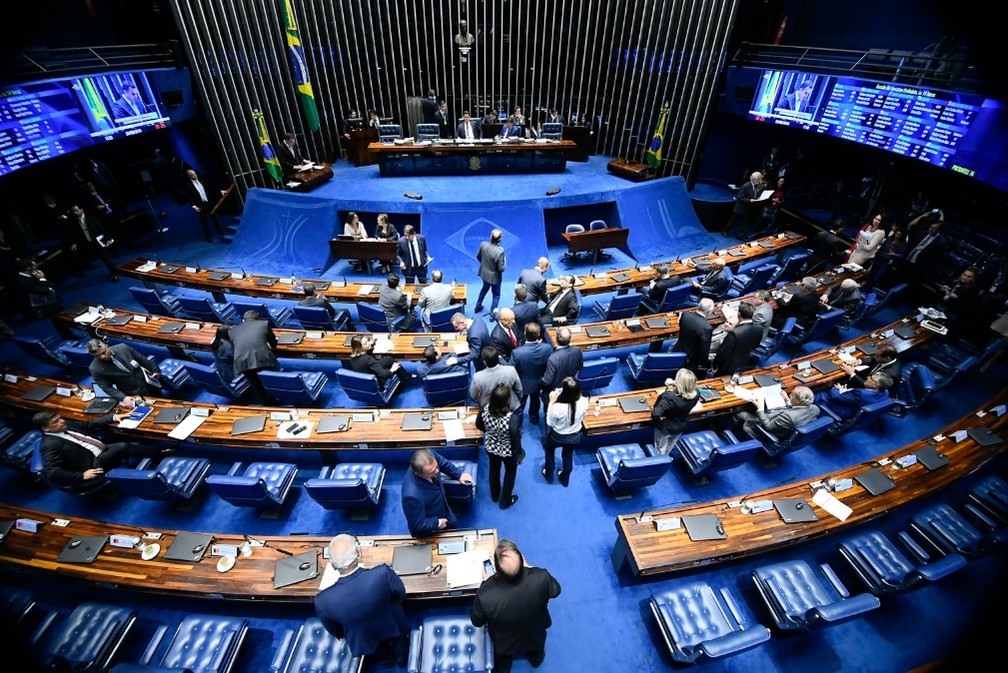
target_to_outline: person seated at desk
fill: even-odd
[[[487,108],[486,114],[480,119],[480,125],[493,125],[498,123],[498,113],[496,109],[491,108]]]
[[[417,374],[421,379],[426,379],[429,375],[448,373],[452,373],[466,370],[459,364],[458,357],[452,353],[444,354],[438,345],[428,345],[424,350],[423,355],[424,359],[418,367]]]
[[[387,275],[387,284],[380,289],[379,300],[379,306],[384,310],[389,333],[394,334],[405,331],[410,331],[416,322],[416,318],[409,297],[399,289],[399,276],[393,272]]]
[[[780,329],[788,317],[795,317],[798,325],[806,329],[815,321],[822,308],[817,291],[818,283],[814,277],[806,276],[800,281],[797,291],[789,298],[781,297],[778,301],[778,306],[773,316],[772,327]]]
[[[666,291],[685,282],[681,276],[673,275],[673,268],[671,264],[660,263],[655,266],[655,270],[658,274],[657,278],[650,281],[649,285],[645,288],[641,288],[640,292],[644,293],[652,306],[660,306],[663,302]],[[647,307],[643,303],[638,307],[637,315],[648,315],[650,312]]]
[[[462,121],[458,126],[456,130],[456,137],[459,139],[468,140],[477,139],[482,137],[482,131],[479,123],[471,119],[469,111],[467,110],[463,112],[463,117]]]
[[[368,128],[373,128],[377,132],[381,124],[380,118],[378,114],[375,110],[369,110],[367,124]]]
[[[343,137],[349,140],[351,132],[359,129],[363,127],[363,121],[355,109],[352,108],[347,111],[346,117],[342,121],[342,126],[341,130]]]
[[[333,319],[337,316],[337,311],[324,296],[318,295],[315,284],[310,282],[304,282],[302,288],[304,297],[298,302],[300,306],[315,307],[320,307],[325,308],[330,318]]]
[[[474,484],[471,475],[463,473],[462,469],[430,449],[419,449],[412,454],[409,468],[403,478],[401,489],[401,503],[410,533],[413,537],[424,537],[441,530],[458,528],[457,517],[448,504],[442,482],[442,473],[451,479],[457,480],[464,484]]]
[[[863,300],[857,281],[851,278],[846,278],[839,285],[835,285],[820,296],[820,302],[826,311],[843,310],[847,319],[851,319]]]
[[[540,325],[566,324],[576,322],[580,312],[577,294],[574,287],[576,281],[573,275],[559,276],[560,287],[551,296],[545,307],[540,312]]]
[[[716,257],[711,260],[711,268],[700,281],[692,281],[692,285],[700,298],[707,297],[717,300],[724,296],[730,287],[734,276],[731,271],[726,265],[726,260],[722,257]]]
[[[421,289],[417,305],[421,312],[421,320],[425,327],[430,331],[430,317],[432,311],[439,310],[450,306],[454,297],[454,287],[443,282],[443,273],[435,268],[431,276],[432,282]]]
[[[375,356],[373,352],[376,342],[375,337],[369,334],[356,334],[351,339],[351,356],[349,362],[350,369],[357,372],[374,374],[378,379],[379,385],[383,385],[392,375],[398,376],[404,383],[415,377],[390,355]]]
[[[158,396],[163,394],[160,382],[160,371],[154,363],[127,344],[121,343],[110,346],[99,338],[91,338],[86,345],[86,351],[94,357],[89,367],[89,371],[95,382],[109,396],[130,408],[143,402],[143,395]]]
[[[815,395],[807,386],[796,386],[788,396],[788,406],[768,411],[760,410],[755,413],[748,411],[738,412],[735,417],[743,426],[743,430],[751,437],[756,437],[756,425],[779,438],[785,438],[797,427],[814,420],[818,417],[821,411],[815,403]]]
[[[858,363],[841,362],[840,366],[850,377],[846,385],[851,388],[862,388],[871,376],[880,371],[889,375],[896,386],[902,378],[902,366],[898,356],[897,349],[891,344],[887,343],[879,346],[873,354],[860,359]]]
[[[511,116],[514,120],[514,124],[520,127],[524,127],[526,123],[526,118],[520,106],[516,106]]]
[[[367,237],[367,232],[356,212],[350,211],[344,224],[342,236],[351,238],[355,241],[364,241]],[[353,271],[362,272],[369,269],[369,260],[356,260],[352,262]]]
[[[64,308],[64,303],[44,274],[37,266],[35,261],[27,257],[21,261],[16,283],[21,294],[24,315],[31,319],[39,318],[60,312]]]
[[[563,117],[559,114],[557,109],[554,107],[550,109],[550,110],[545,123],[555,123],[563,125],[564,121]]]
[[[520,137],[521,133],[521,127],[517,125],[515,120],[513,117],[509,117],[504,123],[497,137],[502,138]]]
[[[883,371],[878,371],[866,380],[863,388],[850,388],[841,384],[837,384],[827,391],[822,391],[816,394],[815,399],[816,403],[827,407],[841,420],[847,420],[853,418],[862,407],[884,400],[889,397],[889,391],[893,384],[893,379]]]

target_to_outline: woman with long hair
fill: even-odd
[[[852,247],[847,261],[865,268],[869,267],[873,259],[886,238],[885,217],[881,212],[874,216],[872,220],[864,225],[858,233]]]
[[[588,409],[588,398],[582,396],[580,383],[573,377],[567,377],[561,382],[561,387],[550,392],[546,414],[547,434],[544,439],[545,463],[542,473],[548,483],[552,483],[555,466],[555,449],[560,446],[562,459],[561,470],[556,474],[564,487],[568,487],[573,464],[573,453],[581,440],[583,427],[582,423]]]
[[[378,240],[394,241],[398,240],[399,234],[395,225],[390,222],[388,214],[382,213],[377,216],[377,221],[374,238]],[[390,261],[382,261],[379,267],[379,271],[384,274],[390,273],[392,269]]]
[[[360,220],[359,215],[355,212],[351,211],[347,213],[347,218],[343,228],[343,235],[352,237],[356,241],[364,240],[367,236],[366,230]],[[363,260],[353,261],[352,267],[356,271],[364,271],[369,264]]]
[[[230,384],[235,377],[234,350],[233,344],[230,337],[230,326],[226,325],[218,325],[213,341],[211,343],[211,349],[217,369],[226,384]]]
[[[489,480],[491,501],[499,503],[500,509],[506,509],[518,501],[518,496],[512,493],[518,465],[524,456],[524,451],[521,445],[521,436],[522,414],[514,412],[511,406],[511,390],[508,385],[500,384],[493,389],[487,404],[482,407],[476,419],[476,427],[484,432],[484,445],[488,455],[490,474]],[[501,470],[502,466],[504,471],[503,485],[501,481]]]
[[[652,422],[654,429],[655,450],[662,455],[668,454],[682,433],[687,424],[689,414],[699,401],[696,376],[690,369],[680,368],[674,378],[665,380],[666,388],[658,397],[652,410]]]

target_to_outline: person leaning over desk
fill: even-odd
[[[442,474],[466,484],[473,484],[473,477],[439,454],[429,449],[420,449],[411,454],[410,467],[403,478],[401,490],[401,503],[410,533],[414,537],[423,537],[441,530],[458,528],[457,517],[448,504],[442,481]]]

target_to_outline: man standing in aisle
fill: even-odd
[[[397,248],[398,262],[406,283],[427,283],[427,267],[429,259],[426,241],[424,236],[416,232],[414,225],[405,225],[403,232],[403,236],[397,240]]]
[[[213,204],[210,200],[212,191],[203,184],[194,170],[190,169],[185,172],[187,176],[186,185],[186,191],[193,210],[199,217],[202,232],[207,242],[212,242],[209,231],[209,224],[208,220],[212,220],[219,236],[223,237],[224,233],[216,214],[212,212]],[[225,190],[220,190],[220,195],[224,194]]]
[[[500,229],[493,229],[489,240],[481,243],[476,257],[480,264],[478,274],[483,283],[473,312],[480,313],[483,309],[483,302],[488,291],[492,294],[490,313],[493,314],[499,304],[502,276],[506,268],[506,262],[504,250],[501,244],[503,233]]]

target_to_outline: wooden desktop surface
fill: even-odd
[[[355,260],[374,260],[390,262],[394,262],[398,259],[397,242],[384,239],[363,239],[359,240],[331,238],[329,242],[330,253],[334,259]]]
[[[252,536],[253,540],[266,542],[266,546],[254,546],[250,557],[238,556],[232,569],[221,574],[216,567],[218,560],[208,548],[199,563],[165,559],[167,548],[181,531],[167,531],[86,519],[0,504],[0,520],[30,519],[43,522],[38,532],[31,533],[13,528],[0,545],[0,563],[43,577],[50,575],[93,583],[102,586],[177,597],[265,601],[287,603],[310,603],[317,593],[323,570],[328,561],[322,553],[332,537],[312,536]],[[370,567],[383,563],[391,565],[395,547],[428,543],[433,549],[433,564],[443,565],[439,574],[402,576],[408,598],[421,599],[475,595],[478,584],[450,588],[447,579],[448,558],[438,553],[438,543],[471,539],[470,546],[491,558],[498,540],[496,529],[467,529],[443,532],[420,540],[403,535],[358,536],[361,546],[361,566]],[[155,542],[161,546],[160,553],[151,560],[142,560],[140,549],[115,547],[107,543],[94,561],[88,564],[59,562],[57,557],[74,536],[108,536],[113,535],[141,536],[141,542]],[[317,550],[319,576],[277,589],[273,586],[274,563],[286,557],[278,548],[297,554]],[[213,544],[240,545],[244,536],[226,533],[213,533]],[[51,523],[56,518],[70,519],[68,527],[58,527]],[[142,539],[143,534],[152,532],[162,533],[159,540]]]
[[[427,156],[437,154],[456,154],[460,155],[477,154],[531,154],[538,153],[554,155],[562,155],[576,151],[576,144],[571,140],[549,141],[542,143],[521,140],[517,142],[475,142],[471,144],[440,143],[420,144],[416,142],[399,144],[374,142],[368,145],[368,151],[374,159],[380,160],[385,157],[399,155]]]
[[[294,191],[307,192],[332,179],[334,174],[330,164],[325,163],[310,169],[296,172],[284,179],[283,184]]]
[[[563,237],[568,243],[568,252],[574,253],[581,252],[593,252],[608,248],[618,248],[626,245],[630,229],[621,227],[608,227],[601,229],[587,230],[579,232],[562,232]]]
[[[951,461],[946,466],[930,472],[921,462],[901,469],[891,462],[878,468],[893,479],[896,487],[874,497],[856,481],[851,488],[833,495],[854,511],[844,522],[812,503],[813,483],[830,479],[851,478],[866,471],[869,467],[860,463],[805,481],[776,486],[762,491],[704,503],[665,507],[622,515],[616,518],[617,540],[612,559],[618,570],[626,563],[635,576],[651,576],[682,572],[701,565],[705,566],[779,550],[784,546],[849,530],[892,509],[923,498],[972,473],[1005,450],[1005,442],[984,448],[969,437],[957,443],[948,436],[953,431],[983,425],[995,430],[1003,438],[1008,438],[1008,413],[998,417],[989,411],[1008,399],[1007,388],[978,410],[956,421],[939,433],[946,436],[940,441],[926,438],[878,456],[875,461],[890,461],[931,445]],[[775,509],[753,514],[743,514],[738,502],[803,497],[818,517],[818,521],[787,524],[781,519]],[[654,521],[698,514],[714,514],[720,519],[727,539],[692,542],[684,527],[658,532]]]

